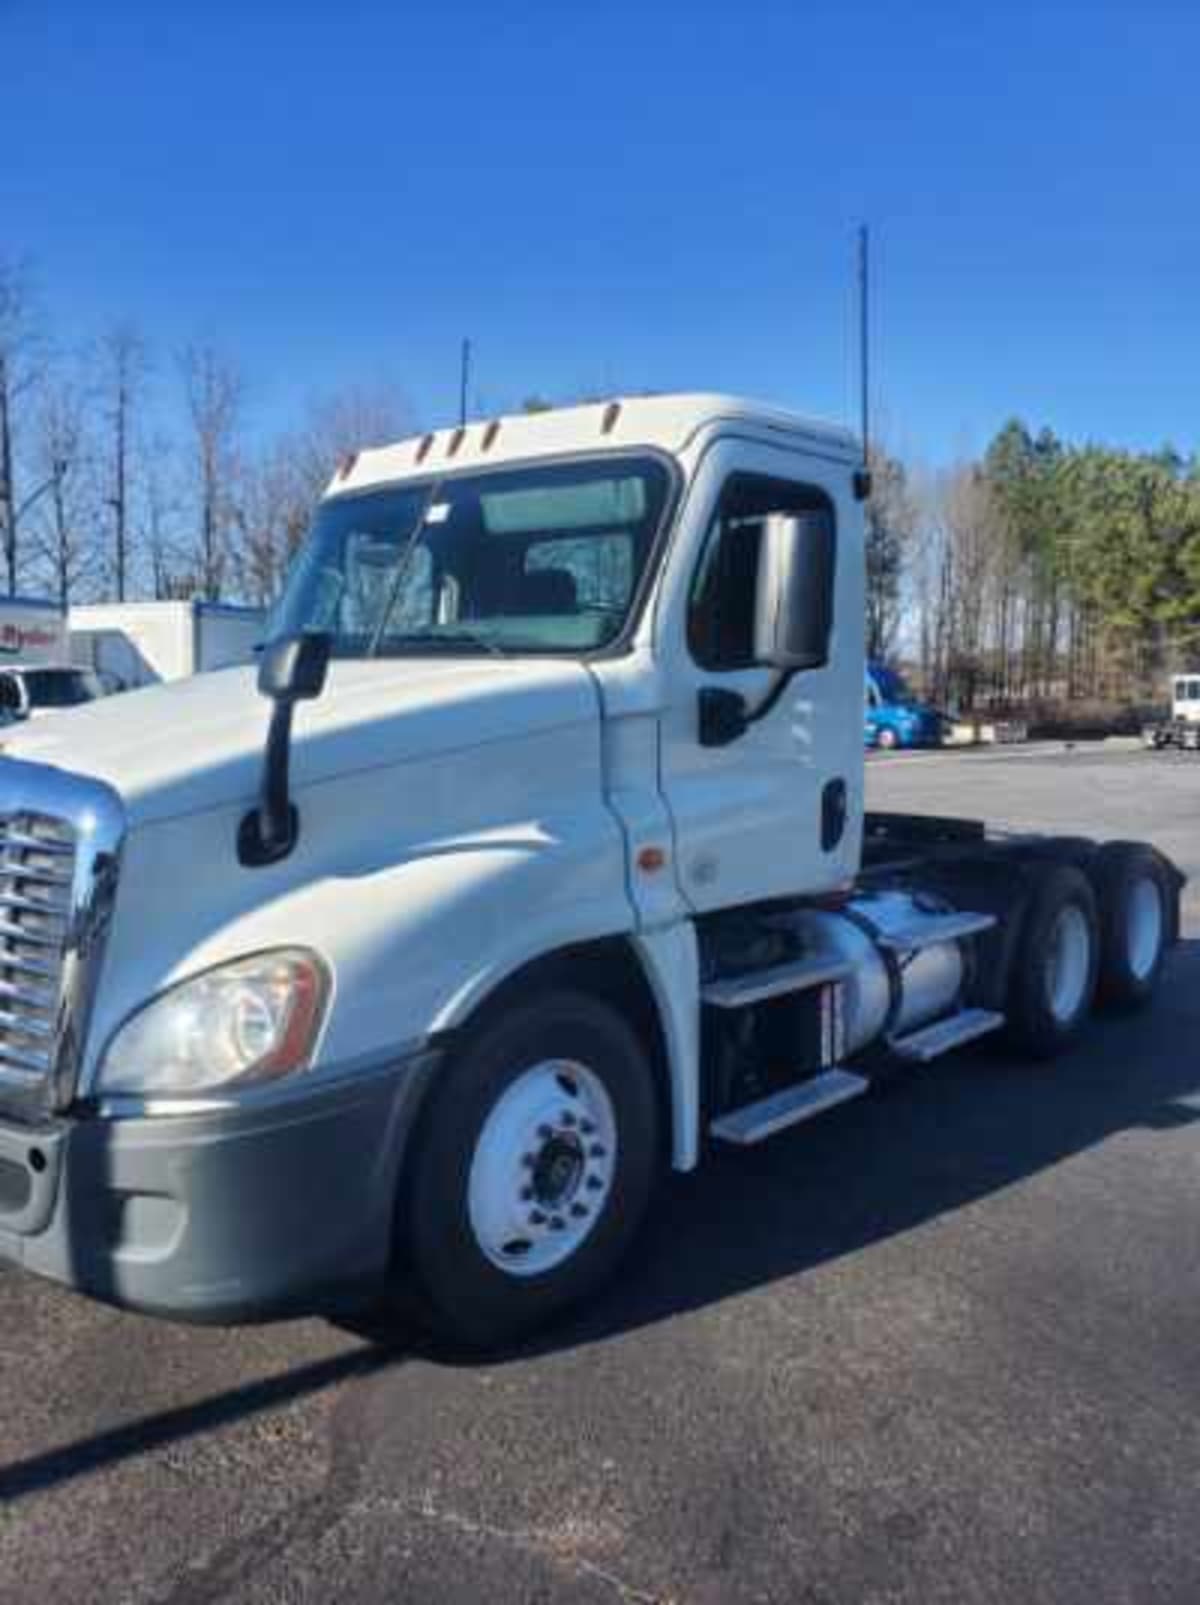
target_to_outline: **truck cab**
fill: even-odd
[[[897,671],[882,663],[868,663],[865,679],[865,745],[883,750],[905,747],[938,746],[942,742],[945,722],[941,714],[914,697]]]
[[[270,623],[261,661],[94,704],[19,731],[0,765],[0,1257],[116,1304],[198,1321],[315,1307],[368,1291],[460,1341],[487,1344],[526,1330],[596,1288],[620,1263],[664,1167],[693,1170],[716,1144],[746,1145],[870,1090],[877,1078],[1007,1024],[1034,1052],[1056,1052],[1080,1031],[1099,987],[1130,1004],[1149,998],[1178,927],[1178,875],[1152,850],[990,841],[975,823],[867,817],[859,710],[864,668],[863,467],[848,432],[724,395],[626,399],[432,432],[345,459],[329,487]]]
[[[1152,750],[1176,748],[1192,752],[1200,751],[1200,672],[1187,672],[1173,675],[1170,682],[1171,709],[1169,718],[1155,720],[1143,727],[1143,745]]]
[[[1180,724],[1200,726],[1200,673],[1174,676],[1172,691],[1172,718]]]

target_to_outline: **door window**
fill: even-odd
[[[726,672],[754,665],[754,623],[759,554],[764,519],[773,513],[796,514],[819,511],[834,519],[830,498],[814,487],[768,476],[740,473],[732,475],[724,486],[705,540],[689,598],[688,641],[693,657],[702,668]]]

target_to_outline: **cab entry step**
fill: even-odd
[[[702,988],[701,997],[705,1004],[724,1009],[737,1009],[789,994],[843,981],[852,973],[853,965],[836,955],[811,955],[791,962],[712,981]]]
[[[831,1069],[809,1080],[718,1117],[710,1125],[710,1134],[715,1138],[740,1145],[757,1143],[792,1125],[813,1117],[866,1092],[871,1085],[867,1078],[843,1069]]]

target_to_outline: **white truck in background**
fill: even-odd
[[[1174,675],[1171,682],[1172,702],[1170,718],[1146,725],[1143,730],[1143,744],[1151,750],[1173,747],[1195,752],[1200,751],[1200,669]]]
[[[171,600],[78,605],[68,615],[71,660],[129,689],[186,678],[194,674],[248,662],[263,638],[266,614],[264,609],[195,600]]]
[[[330,486],[276,611],[258,666],[158,686],[18,730],[0,764],[0,1259],[122,1306],[214,1321],[382,1295],[458,1340],[488,1346],[552,1317],[616,1271],[665,1168],[692,1171],[717,1144],[752,1145],[992,1031],[1027,1056],[1050,1057],[1077,1042],[1098,1003],[1132,1009],[1153,997],[1179,929],[1181,874],[1148,844],[989,832],[981,822],[864,811],[864,473],[860,444],[845,431],[727,396],[633,398],[437,431],[347,459]],[[853,1190],[857,1158],[850,1151],[837,1186]]]
[[[72,663],[69,648],[66,612],[53,600],[5,596],[0,598],[0,721],[7,724],[87,702],[103,694],[103,686],[95,675]]]

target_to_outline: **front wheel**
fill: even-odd
[[[470,1037],[445,1071],[418,1133],[397,1227],[428,1324],[445,1336],[476,1347],[508,1342],[594,1292],[618,1265],[646,1211],[659,1159],[658,1103],[651,1064],[638,1038],[617,1011],[595,998],[562,990],[494,1015]]]
[[[899,744],[898,734],[891,728],[886,726],[879,729],[876,742],[878,748],[885,751],[895,750]]]

